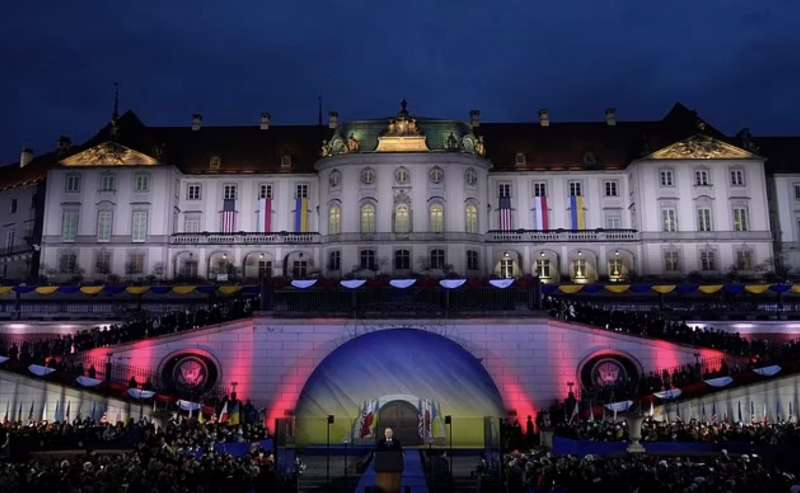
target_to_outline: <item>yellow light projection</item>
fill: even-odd
[[[159,164],[158,160],[141,152],[134,150],[115,142],[108,141],[96,146],[67,157],[59,162],[65,166],[128,166],[155,165]]]

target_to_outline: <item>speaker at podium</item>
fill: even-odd
[[[373,458],[376,475],[376,486],[381,493],[400,493],[401,489],[401,479],[404,466],[404,457],[401,445],[399,441],[393,437],[393,432],[391,428],[386,428],[384,435],[377,443]]]

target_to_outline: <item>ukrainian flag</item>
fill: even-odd
[[[309,232],[309,203],[308,198],[300,198],[296,198],[295,211],[295,232]]]
[[[586,224],[585,201],[583,196],[571,196],[570,199],[571,225],[572,230],[582,230],[586,229]]]

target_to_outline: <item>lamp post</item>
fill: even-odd
[[[452,415],[446,415],[444,419],[445,419],[445,425],[447,425],[449,429],[449,462],[450,476],[449,474],[451,484],[452,484],[453,474],[453,459],[452,438],[453,434],[452,423]]]
[[[326,446],[326,484],[329,490],[330,488],[330,432],[331,426],[334,422],[335,418],[334,415],[328,415],[327,420]]]

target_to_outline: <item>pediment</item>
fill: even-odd
[[[685,139],[671,144],[648,155],[643,159],[662,160],[717,160],[740,159],[750,159],[759,158],[756,154],[710,136],[702,134],[698,134]]]
[[[59,162],[65,166],[131,166],[154,165],[160,164],[157,159],[148,155],[112,141],[107,141],[73,155],[67,157]]]

